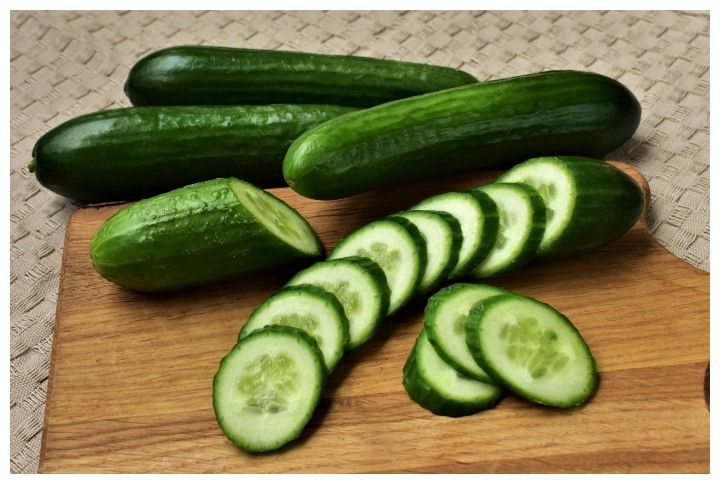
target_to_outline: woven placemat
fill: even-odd
[[[36,139],[49,129],[74,116],[96,110],[130,105],[121,90],[128,70],[137,59],[155,49],[181,44],[206,44],[363,55],[459,67],[484,80],[552,69],[590,70],[616,78],[631,88],[643,106],[642,124],[633,139],[609,158],[631,162],[648,178],[653,194],[649,223],[653,235],[673,253],[697,267],[708,270],[709,242],[709,16],[705,13],[683,12],[234,12],[15,12],[11,12],[11,471],[17,474],[37,470],[64,229],[74,204],[40,187],[26,168]]]

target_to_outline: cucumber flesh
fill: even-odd
[[[213,405],[217,421],[223,432],[235,445],[249,452],[262,452],[276,449],[297,438],[311,417],[317,405],[325,379],[325,368],[320,350],[314,341],[302,331],[287,327],[269,326],[255,332],[239,342],[222,360],[213,382]]]
[[[397,220],[383,219],[368,224],[352,233],[339,243],[328,259],[336,259],[351,256],[357,256],[369,258],[378,264],[384,272],[390,291],[390,297],[388,309],[388,315],[393,313],[403,306],[414,294],[422,277],[426,261],[426,254],[425,243],[417,228],[405,220]]]
[[[563,157],[544,157],[527,160],[502,175],[497,181],[505,183],[522,183],[532,186],[542,198],[546,207],[546,228],[538,250],[539,255],[565,254],[598,247],[622,235],[633,226],[642,213],[645,202],[643,192],[633,179],[622,171],[603,161],[582,157],[567,156]]]
[[[425,309],[424,322],[425,330],[431,342],[440,356],[458,371],[469,377],[489,383],[493,383],[492,379],[476,361],[471,354],[466,343],[465,327],[466,321],[471,310],[477,303],[489,297],[507,293],[505,290],[493,286],[478,284],[456,283],[437,292],[429,299]]]
[[[458,277],[478,265],[486,256],[494,243],[498,227],[498,217],[497,208],[492,200],[485,194],[481,192],[450,192],[428,198],[414,206],[412,210],[427,210],[447,212],[459,221],[462,233],[462,242],[456,266],[451,270],[450,277]]]
[[[427,261],[423,277],[419,285],[419,293],[426,293],[446,278],[452,269],[456,266],[462,241],[462,232],[458,221],[446,212],[438,212],[418,210],[410,210],[394,215],[406,219],[417,227],[425,241],[427,247],[433,250],[427,250]]]
[[[295,286],[301,284],[309,284],[320,287],[335,296],[343,307],[349,326],[348,348],[353,349],[368,341],[374,334],[379,324],[386,315],[389,302],[390,291],[383,271],[377,264],[368,258],[358,257],[349,257],[340,259],[319,262],[297,274],[288,282],[286,286]]]
[[[494,244],[487,256],[471,273],[476,277],[490,277],[522,266],[534,256],[543,236],[545,225],[545,207],[542,199],[533,188],[527,185],[504,183],[494,183],[476,188],[492,198],[498,208],[499,220],[498,233]]]
[[[240,331],[238,341],[243,339],[255,331],[268,325],[290,326],[304,331],[315,340],[322,353],[328,372],[332,371],[342,356],[348,340],[348,323],[343,308],[334,295],[320,288],[310,285],[299,285],[285,288],[275,294],[254,310]]]
[[[472,414],[496,404],[502,395],[502,391],[500,387],[469,378],[459,373],[439,356],[428,339],[426,334],[423,330],[419,336],[404,368],[404,375],[403,384],[409,396],[416,402],[423,407],[438,415],[457,417]]]
[[[586,343],[576,328],[566,317],[550,306],[528,297],[511,294],[490,297],[473,308],[467,322],[467,343],[474,358],[496,382],[529,400],[545,405],[563,408],[580,405],[591,395],[597,384],[596,363]]]

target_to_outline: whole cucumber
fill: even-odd
[[[52,191],[81,202],[129,201],[157,194],[195,182],[221,177],[234,176],[264,187],[286,185],[282,176],[282,159],[291,142],[306,130],[326,120],[350,112],[351,108],[329,105],[275,105],[271,106],[203,107],[162,107],[122,108],[93,113],[72,119],[51,130],[38,140],[33,150],[33,165],[38,181]]]
[[[294,103],[326,103],[351,106],[366,107],[402,98],[477,82],[476,78],[460,70],[445,67],[356,56],[327,55],[310,53],[201,46],[179,46],[156,51],[138,61],[132,68],[125,85],[125,92],[134,105],[204,105]]]
[[[118,285],[138,291],[151,292],[189,287],[232,278],[322,255],[323,249],[318,237],[308,223],[292,208],[272,195],[248,183],[232,178],[224,178],[197,183],[135,203],[120,210],[103,224],[93,237],[90,246],[90,253],[93,265],[99,274]]]
[[[549,154],[570,154],[600,157],[618,147],[631,137],[639,124],[641,109],[637,100],[627,88],[613,79],[595,73],[572,71],[553,71],[481,83],[405,99],[344,115],[316,126],[295,140],[288,150],[283,165],[284,176],[289,185],[302,195],[318,199],[340,198],[399,182],[426,179],[497,165],[515,163],[534,156]]]

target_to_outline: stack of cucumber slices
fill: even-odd
[[[520,163],[492,183],[469,191],[435,195],[409,209],[365,225],[343,239],[325,261],[319,262],[299,273],[251,314],[231,352],[222,360],[214,382],[214,406],[218,422],[230,440],[245,451],[257,452],[277,449],[299,436],[317,405],[324,380],[346,352],[370,340],[383,318],[395,313],[416,296],[429,293],[450,279],[491,277],[520,267],[534,257],[562,254],[597,247],[622,235],[637,221],[644,207],[644,195],[633,179],[611,165],[597,160],[574,157],[543,157]],[[578,332],[562,314],[537,301],[490,286],[457,283],[436,293],[427,304],[425,324],[405,367],[405,387],[412,398],[435,413],[454,416],[466,415],[491,406],[500,399],[503,387],[538,403],[560,407],[579,405],[593,392],[596,380],[595,362]]]

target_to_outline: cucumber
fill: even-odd
[[[138,202],[124,208],[108,219],[93,236],[90,245],[92,264],[99,274],[120,286],[139,291],[151,292],[195,286],[236,277],[321,256],[324,250],[314,230],[294,209],[272,195],[248,183],[232,178],[201,182]]]
[[[326,377],[322,354],[314,341],[303,331],[284,326],[269,326],[255,332],[239,342],[221,361],[213,382],[213,406],[217,421],[223,432],[233,444],[248,452],[263,452],[276,449],[299,437],[316,408]]]
[[[324,363],[329,373],[333,370],[343,354],[349,338],[348,322],[342,306],[334,295],[318,287],[311,285],[299,285],[291,287],[286,287],[269,298],[253,311],[239,333],[238,342],[255,331],[266,326],[274,325],[295,327],[304,331],[315,340],[323,355]]]
[[[439,212],[419,210],[409,210],[394,215],[407,220],[417,227],[425,242],[426,247],[432,249],[427,251],[427,260],[423,276],[418,288],[418,292],[426,293],[445,279],[456,266],[463,239],[460,224],[454,217],[445,212]]]
[[[424,327],[429,339],[438,353],[444,360],[458,371],[471,378],[489,383],[493,382],[491,378],[475,360],[467,347],[465,332],[465,323],[472,308],[479,302],[489,297],[508,292],[503,289],[488,285],[461,283],[456,283],[440,290],[429,298],[425,309],[424,320]]]
[[[462,71],[444,67],[355,56],[324,55],[308,53],[201,46],[178,46],[154,52],[138,61],[132,68],[125,85],[125,92],[134,105],[200,105],[294,103],[329,103],[352,106],[366,107],[396,99],[478,82],[473,76]]]
[[[525,296],[506,294],[489,298],[474,307],[466,323],[467,344],[474,358],[496,382],[528,400],[545,405],[563,408],[581,405],[593,392],[597,383],[596,363],[586,343],[578,331],[568,319],[549,305]]]
[[[285,286],[293,286],[301,284],[311,284],[322,288],[335,296],[342,306],[348,321],[349,328],[348,349],[354,349],[369,340],[374,334],[379,324],[387,313],[390,292],[384,272],[376,263],[366,257],[347,257],[345,258],[319,262],[297,274]]]
[[[34,146],[31,167],[41,185],[59,194],[81,202],[91,203],[134,200],[157,194],[195,182],[221,177],[236,177],[263,187],[286,186],[282,173],[282,159],[291,142],[310,127],[352,110],[346,107],[322,105],[275,105],[270,106],[198,107],[163,107],[123,108],[98,112],[71,119],[43,135]]]
[[[351,256],[367,257],[377,263],[383,269],[390,291],[390,295],[387,315],[392,314],[406,304],[415,293],[422,278],[426,261],[426,252],[425,243],[417,228],[408,221],[401,219],[383,219],[367,224],[349,235],[339,243],[331,254],[329,259],[336,259]]]
[[[553,71],[470,85],[400,100],[341,116],[310,129],[292,143],[283,162],[284,178],[295,191],[310,198],[329,199],[340,198],[401,182],[435,179],[440,176],[520,161],[549,153],[601,157],[618,147],[630,138],[639,124],[641,110],[638,101],[628,89],[617,81],[598,74],[573,71]]]
[[[497,206],[499,217],[499,226],[495,243],[485,259],[472,270],[472,275],[480,278],[493,276],[522,266],[533,257],[543,236],[545,225],[545,206],[542,199],[536,191],[529,185],[505,183],[493,183],[475,189],[489,195]]]
[[[568,156],[535,158],[518,165],[501,176],[497,181],[510,183],[518,182],[530,185],[540,194],[547,208],[547,223],[543,238],[538,249],[539,255],[557,255],[592,249],[618,238],[632,227],[642,214],[645,202],[643,192],[633,179],[620,170],[605,162],[582,157]]]
[[[451,192],[437,195],[424,200],[413,207],[412,210],[427,210],[444,211],[456,218],[460,224],[462,236],[462,241],[457,263],[450,273],[450,277],[458,277],[479,264],[485,258],[495,242],[499,223],[497,208],[492,199],[483,192]]]
[[[502,389],[497,386],[468,378],[459,373],[439,356],[428,339],[425,331],[421,331],[417,339],[403,370],[404,375],[403,384],[410,398],[426,409],[438,415],[454,417],[466,416],[495,405],[502,395]]]

